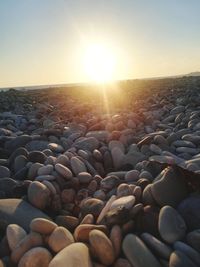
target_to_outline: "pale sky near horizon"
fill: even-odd
[[[82,62],[83,54],[83,47],[85,43],[96,42],[102,43],[109,47],[113,53],[116,62],[114,75],[114,79],[125,79],[164,76],[182,74],[200,70],[200,0],[91,0],[0,0],[0,87],[7,87],[62,83],[85,82],[90,81],[84,71]]]

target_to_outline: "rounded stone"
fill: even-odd
[[[115,261],[114,266],[115,267],[132,267],[132,266],[127,259],[121,258],[119,258]]]
[[[131,195],[129,196],[125,196],[115,200],[112,204],[111,203],[110,210],[111,210],[119,208],[122,208],[129,209],[134,205],[135,201],[135,197]]]
[[[48,165],[40,167],[37,172],[38,176],[45,175],[50,175],[53,171],[53,166],[49,164]]]
[[[88,184],[92,179],[92,175],[90,173],[86,172],[80,172],[77,176],[79,180],[80,183],[83,184]]]
[[[88,214],[92,214],[95,218],[99,215],[104,206],[104,202],[101,200],[94,198],[90,198],[92,199],[88,199],[85,201],[84,202],[81,208],[81,213],[83,217]]]
[[[132,171],[128,171],[125,175],[125,179],[127,182],[132,181],[137,181],[139,178],[140,172],[136,170],[130,170]]]
[[[169,205],[173,207],[175,207],[188,195],[188,191],[186,183],[180,176],[180,174],[176,173],[171,167],[167,167],[160,175],[160,179],[155,181],[152,185],[151,187],[151,191],[153,196],[157,203],[161,206]]]
[[[110,265],[114,262],[115,258],[115,254],[113,246],[111,242],[106,235],[102,232],[98,230],[92,230],[89,235],[89,241],[92,248],[92,252],[93,250],[95,254],[98,259],[101,263],[106,265]]]
[[[46,156],[43,152],[39,151],[31,151],[29,154],[29,161],[30,161],[34,163],[38,162],[43,164],[45,161],[47,157]]]
[[[43,245],[43,241],[42,237],[39,233],[31,232],[30,234],[26,235],[24,239],[23,238],[19,244],[18,244],[12,252],[11,255],[11,259],[13,263],[18,263],[20,259],[21,259],[24,254],[32,248],[34,247],[41,246]]]
[[[48,267],[51,260],[52,260],[52,256],[50,252],[45,248],[41,247],[37,247],[31,249],[23,255],[19,262],[18,267],[37,267],[35,266],[42,267]]]
[[[196,250],[200,253],[200,229],[196,229],[198,230],[195,230],[191,232],[188,233],[186,237],[187,243]]]
[[[26,235],[27,235],[26,232],[23,228],[16,224],[9,224],[6,230],[6,235],[10,249],[11,249],[12,252],[13,250]]]
[[[63,249],[64,248],[68,246],[73,243],[74,243],[74,239],[71,233],[65,228],[61,226],[56,227],[49,237],[48,244],[51,249],[55,252],[57,253]]]
[[[49,267],[73,267],[77,266],[78,267],[92,267],[92,264],[91,259],[89,254],[89,250],[87,246],[85,244],[77,242],[66,247],[57,254],[56,255],[51,262],[50,261]]]
[[[200,253],[199,253],[194,249],[188,245],[182,242],[178,241],[176,242],[175,242],[173,246],[175,250],[181,251],[183,253],[188,257],[196,264],[198,265],[196,266],[200,266]]]
[[[142,239],[145,243],[152,251],[156,255],[161,258],[169,260],[170,256],[171,252],[172,254],[172,249],[168,246],[152,235],[148,233],[143,233],[141,236]]]
[[[111,230],[110,235],[110,239],[112,243],[115,253],[115,255],[117,258],[120,254],[121,249],[122,237],[122,233],[121,229],[119,225],[114,225]]]
[[[173,208],[169,206],[164,206],[160,211],[159,215],[159,219],[158,226],[159,232],[162,238],[167,242],[171,244],[175,242],[176,241],[180,240],[185,236],[186,230],[186,225],[183,219],[179,213]]]
[[[57,226],[58,225],[53,222],[49,220],[42,218],[36,218],[31,221],[30,228],[32,231],[47,235],[52,233],[52,232]]]
[[[34,180],[35,177],[37,177],[38,169],[39,169],[44,166],[40,163],[36,162],[37,163],[33,163],[30,167],[28,173],[28,179],[33,180]]]
[[[87,172],[86,166],[85,165],[81,160],[76,157],[72,157],[70,161],[72,170],[75,175],[77,175],[82,172]]]
[[[74,201],[76,194],[75,190],[73,189],[64,189],[61,193],[61,199],[63,203],[72,203]]]
[[[197,267],[197,265],[192,261],[183,253],[181,251],[177,251],[177,250],[175,251],[171,254],[169,263],[169,267]]]
[[[55,169],[58,173],[59,174],[66,179],[71,179],[73,175],[72,174],[71,170],[65,166],[59,163],[58,162],[55,166]]]
[[[29,230],[29,226],[31,222],[34,218],[44,218],[49,219],[49,217],[44,213],[38,209],[34,207],[27,202],[21,199],[1,199],[0,202],[0,219],[6,223],[6,225],[11,224],[17,224],[22,227],[27,231]]]
[[[200,207],[200,196],[192,196],[183,200],[178,207],[178,210],[184,219],[190,231],[192,231],[196,229],[200,229],[200,211],[199,213]]]
[[[132,192],[131,189],[128,184],[122,183],[124,184],[120,184],[117,189],[117,197],[119,198],[125,196],[131,195]]]
[[[135,267],[151,267],[149,266],[157,267],[161,267],[161,265],[159,262],[146,246],[140,238],[135,235],[131,234],[127,234],[123,241],[122,248],[125,255],[131,264]]]
[[[70,231],[74,231],[74,229],[78,226],[79,222],[79,219],[77,217],[65,215],[60,215],[56,217],[56,222],[59,226],[63,226],[64,227]]]
[[[3,178],[9,178],[10,176],[10,171],[7,167],[3,166],[0,166],[0,179]]]
[[[99,230],[105,232],[103,233],[107,233],[107,229],[105,225],[101,225],[87,224],[79,224],[81,225],[77,226],[74,232],[74,237],[76,241],[81,242],[88,242],[89,238],[89,233],[93,230]]]
[[[120,181],[120,180],[117,176],[113,175],[110,175],[101,180],[100,185],[103,190],[111,190],[115,187],[119,185]]]
[[[50,202],[50,192],[48,188],[43,184],[37,181],[35,181],[31,183],[28,189],[28,199],[31,204],[36,207],[42,210],[44,210],[48,205]]]

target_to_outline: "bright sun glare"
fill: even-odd
[[[90,44],[86,49],[84,59],[84,65],[85,71],[88,77],[92,80],[96,82],[106,82],[114,79],[113,74],[114,76],[115,62],[115,58],[113,53],[112,50],[102,44],[98,43],[93,43],[95,44]]]

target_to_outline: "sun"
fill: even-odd
[[[104,45],[100,43],[92,43],[86,47],[84,57],[84,69],[89,79],[91,80],[99,83],[106,82],[110,81],[114,79],[115,61],[114,53],[113,52],[109,47]]]

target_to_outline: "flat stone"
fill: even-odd
[[[25,148],[29,151],[42,151],[48,148],[48,143],[47,141],[39,140],[35,140],[28,142],[25,146]]]
[[[101,180],[100,184],[101,188],[101,189],[106,190],[111,190],[119,185],[120,181],[120,180],[117,176],[113,175],[109,175],[111,176],[108,176]]]
[[[13,197],[13,190],[17,185],[18,184],[17,181],[14,180],[10,178],[1,178],[0,181],[0,191],[4,192],[6,198],[10,198]]]
[[[92,248],[92,252],[93,250],[95,254],[98,259],[101,263],[106,265],[110,265],[114,262],[115,258],[115,254],[114,249],[112,243],[104,233],[98,230],[92,230],[89,235],[89,241]]]
[[[11,249],[12,252],[13,250],[26,235],[27,235],[25,230],[23,228],[16,224],[9,224],[7,227],[6,231],[6,235],[10,249]]]
[[[161,267],[161,265],[159,262],[146,246],[140,238],[135,235],[131,234],[128,234],[124,239],[123,241],[122,248],[125,255],[131,264],[135,267],[151,267],[149,266],[157,267]]]
[[[159,176],[159,179],[155,180],[151,187],[151,190],[153,197],[156,201],[161,207],[167,205],[169,205],[175,207],[188,195],[188,191],[187,186],[185,180],[180,177],[180,174],[176,173],[171,167],[167,167]]]
[[[65,228],[61,226],[59,226],[55,228],[49,237],[48,242],[49,247],[55,252],[57,253],[66,247],[73,243],[74,243],[74,239],[72,234]]]
[[[64,152],[64,148],[60,145],[55,143],[49,143],[48,146],[49,149],[54,152],[59,153],[60,153]]]
[[[66,263],[67,263],[67,267],[73,267],[77,266],[82,267],[93,267],[89,253],[89,249],[88,248],[85,244],[77,242],[66,247],[57,254],[56,255],[51,262],[50,261],[49,267],[66,267]]]
[[[68,180],[69,179],[71,179],[73,175],[70,169],[67,167],[59,163],[58,162],[55,166],[55,169],[58,173],[59,174],[63,177]]]
[[[0,199],[0,217],[7,225],[10,224],[17,224],[26,230],[26,231],[29,230],[29,226],[31,221],[35,218],[43,218],[50,219],[47,215],[31,205],[25,201],[20,199]]]
[[[45,248],[41,247],[37,247],[31,249],[23,255],[19,262],[18,267],[33,267],[37,266],[44,267],[48,267],[50,262],[51,262],[52,258],[52,256],[50,252]]]
[[[179,213],[173,208],[169,206],[165,206],[160,210],[159,217],[159,221],[158,226],[161,237],[167,242],[171,244],[175,242],[176,241],[180,240],[185,236],[186,230],[186,225],[183,219]]]
[[[92,175],[90,173],[86,172],[81,172],[77,175],[77,179],[78,178],[80,183],[83,184],[88,184],[92,179]]]

